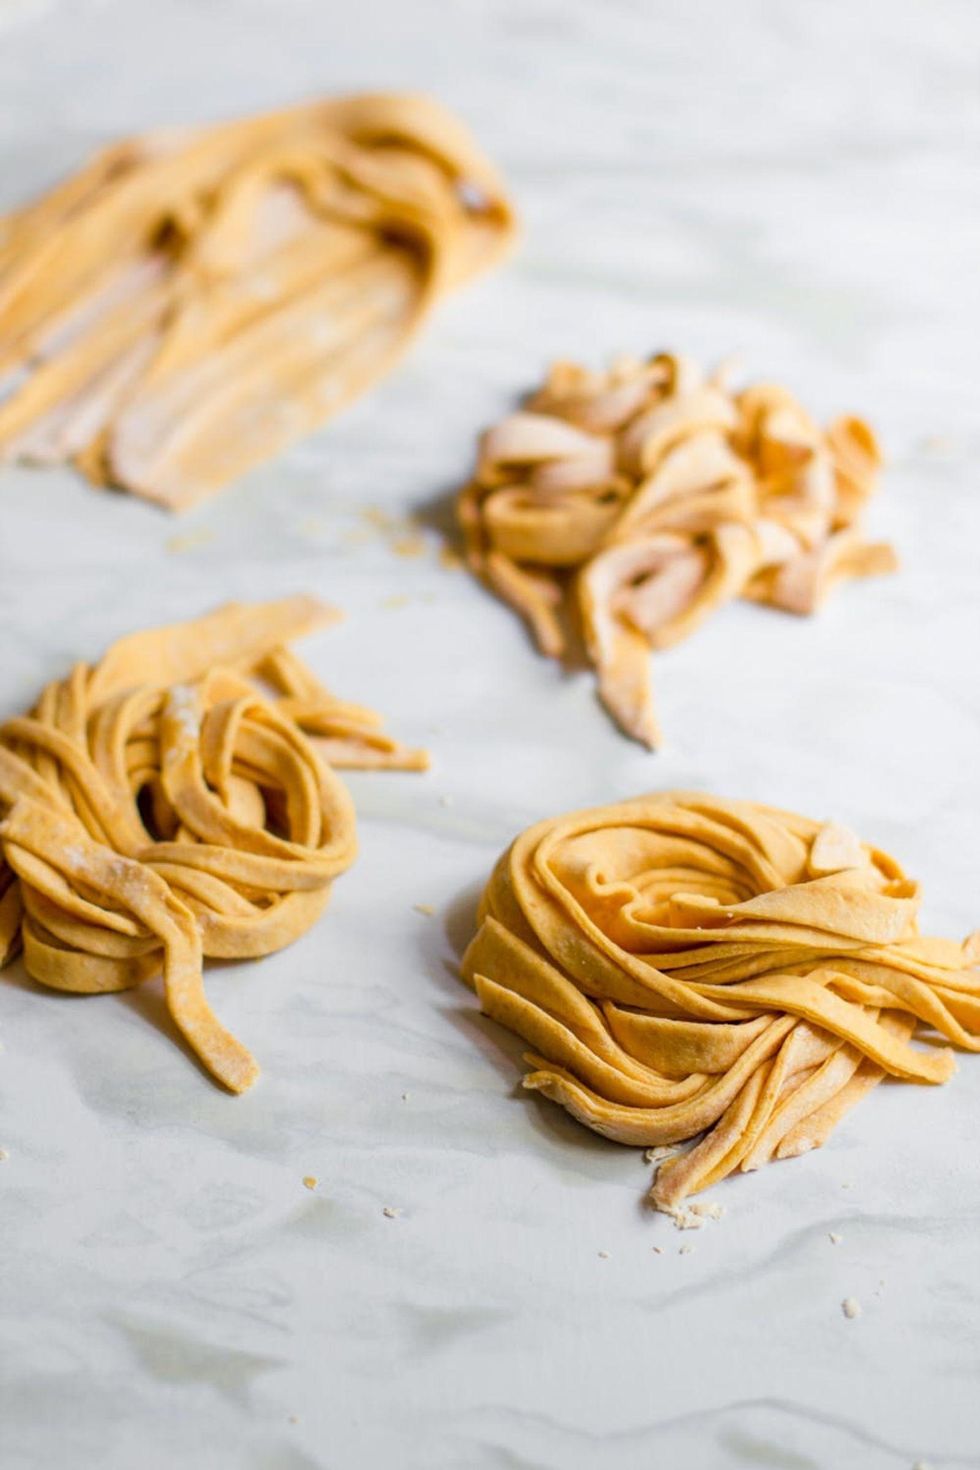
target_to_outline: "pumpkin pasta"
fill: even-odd
[[[580,632],[606,708],[625,733],[653,748],[661,738],[650,687],[649,653],[683,641],[724,603],[740,596],[799,614],[814,612],[837,581],[890,571],[897,565],[890,546],[864,541],[859,515],[874,488],[880,457],[873,433],[863,421],[848,416],[821,430],[786,389],[763,383],[734,394],[726,385],[724,371],[708,379],[690,360],[664,353],[644,362],[623,358],[607,373],[593,373],[573,363],[557,363],[526,405],[483,434],[475,477],[459,496],[458,513],[471,569],[525,618],[542,653],[560,659]]]
[[[653,1204],[667,1211],[727,1175],[820,1146],[847,1111],[884,1076],[921,1083],[944,1083],[955,1069],[951,1050],[909,1044],[920,1027],[967,1051],[980,1051],[980,951],[976,943],[922,937],[918,930],[919,889],[894,860],[837,824],[824,824],[758,804],[687,792],[666,792],[541,822],[520,835],[498,862],[482,899],[479,927],[461,966],[487,1014],[530,1044],[524,1086],[560,1103],[576,1118],[609,1139],[639,1146],[677,1145],[702,1135],[694,1147],[661,1164],[652,1193]]]
[[[350,867],[357,849],[352,799],[332,767],[419,770],[427,766],[425,753],[406,749],[385,734],[373,712],[335,699],[286,645],[337,614],[314,598],[297,596],[270,603],[230,604],[200,619],[125,636],[92,669],[79,663],[67,678],[47,686],[31,713],[0,724],[0,965],[21,948],[28,973],[45,985],[68,992],[97,993],[127,989],[162,971],[168,1010],[190,1047],[216,1078],[235,1093],[249,1088],[259,1072],[253,1057],[216,1019],[204,995],[203,957],[242,958],[271,954],[303,934],[325,909],[333,879]]]
[[[513,239],[513,215],[499,177],[458,120],[426,97],[379,94],[322,100],[286,110],[203,127],[170,129],[116,143],[38,201],[0,221],[0,459],[75,463],[94,482],[122,487],[177,510],[198,501],[326,421],[392,367],[441,295],[497,261]]]

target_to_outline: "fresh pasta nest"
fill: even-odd
[[[847,1111],[884,1076],[924,1083],[944,1083],[956,1069],[949,1048],[913,1048],[909,1040],[919,1027],[971,1052],[980,1049],[980,945],[920,936],[918,929],[919,890],[894,860],[835,823],[824,824],[762,805],[685,792],[666,792],[541,822],[523,833],[500,859],[482,899],[479,927],[461,966],[487,1014],[525,1039],[531,1048],[524,1085],[562,1104],[575,1118],[612,1140],[642,1146],[670,1146],[700,1137],[695,1146],[661,1164],[652,1193],[653,1204],[666,1211],[736,1170],[746,1170],[820,1146]]]
[[[593,373],[574,363],[558,363],[523,408],[484,433],[474,479],[460,495],[458,512],[471,569],[526,619],[542,653],[561,659],[581,632],[605,706],[624,732],[651,747],[660,740],[650,687],[649,653],[683,641],[721,604],[740,596],[800,614],[814,612],[836,581],[893,570],[896,561],[890,546],[866,542],[860,530],[861,513],[874,487],[881,458],[873,433],[862,420],[845,416],[822,431],[786,389],[764,383],[733,393],[722,371],[707,379],[689,359],[663,353],[646,362],[623,358],[607,373]]]
[[[392,367],[442,294],[498,261],[514,234],[511,210],[500,179],[456,117],[424,97],[377,94],[322,100],[274,113],[201,127],[164,130],[114,144],[41,199],[0,221],[0,459],[76,463],[93,482],[126,488],[175,509],[190,505],[321,424]]]
[[[124,637],[92,668],[79,664],[66,679],[48,686],[30,714],[0,724],[0,965],[22,946],[26,968],[39,982],[64,991],[91,993],[124,990],[162,971],[169,1011],[187,1043],[216,1078],[235,1093],[248,1089],[259,1072],[253,1057],[216,1019],[203,992],[202,957],[243,958],[273,953],[305,932],[325,908],[333,879],[351,865],[356,853],[355,814],[349,794],[331,767],[424,769],[427,759],[387,738],[372,712],[336,700],[285,645],[336,614],[315,599],[301,596],[270,603],[230,604],[203,618]]]

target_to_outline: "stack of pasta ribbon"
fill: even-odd
[[[352,799],[331,767],[425,769],[426,755],[403,748],[384,734],[375,714],[334,698],[285,644],[337,615],[313,598],[295,597],[271,603],[227,606],[204,618],[125,637],[93,668],[78,664],[66,680],[48,685],[32,712],[0,727],[0,965],[22,945],[26,968],[38,981],[64,991],[95,993],[127,989],[163,970],[168,1010],[192,1049],[218,1080],[237,1093],[249,1088],[259,1071],[250,1053],[217,1022],[203,992],[202,957],[255,957],[277,951],[308,929],[325,907],[333,879],[349,867],[357,852]]]
[[[463,976],[474,986],[486,1013],[531,1043],[525,1085],[562,1104],[573,1116],[610,1139],[633,1145],[670,1146],[704,1135],[694,1147],[667,1160],[657,1174],[651,1199],[660,1209],[675,1211],[683,1199],[729,1174],[820,1146],[848,1109],[884,1076],[922,1083],[944,1083],[956,1069],[948,1048],[915,1049],[908,1041],[918,1026],[972,1052],[980,1049],[980,944],[922,937],[918,931],[919,890],[891,857],[861,842],[847,829],[756,804],[681,792],[649,796],[540,823],[522,834],[500,860],[483,897],[480,927],[463,960]]]
[[[660,738],[650,689],[649,652],[684,640],[722,603],[741,596],[801,614],[813,612],[836,581],[892,570],[896,562],[890,547],[863,540],[859,516],[874,486],[880,455],[871,429],[858,418],[840,418],[822,432],[787,390],[766,384],[731,393],[722,372],[707,380],[691,361],[663,353],[646,363],[624,358],[605,374],[559,362],[527,404],[483,435],[475,479],[460,495],[459,512],[471,568],[527,619],[542,653],[562,658],[579,629],[598,676],[600,697],[623,731],[652,747]]]
[[[413,96],[366,95],[318,102],[236,122],[159,132],[113,145],[41,200],[0,221],[0,457],[50,462],[73,460],[94,481],[126,488],[174,508],[188,506],[320,424],[392,366],[441,294],[498,260],[513,235],[512,213],[499,177],[458,121],[432,101]]]

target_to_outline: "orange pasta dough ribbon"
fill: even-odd
[[[890,547],[863,540],[860,516],[874,486],[881,458],[872,431],[861,420],[845,416],[822,431],[787,390],[769,384],[731,392],[722,372],[707,380],[691,361],[663,353],[646,363],[624,358],[605,374],[559,362],[527,404],[483,435],[475,478],[461,494],[458,508],[471,568],[526,619],[542,652],[562,657],[573,629],[580,629],[606,707],[626,734],[652,747],[660,737],[650,688],[649,653],[684,640],[724,603],[741,596],[804,615],[815,611],[837,581],[893,570],[896,561]]]
[[[541,822],[518,837],[498,863],[482,898],[479,929],[461,966],[487,1014],[528,1041],[526,1086],[560,1103],[576,1118],[610,1139],[641,1146],[697,1144],[660,1166],[651,1197],[658,1207],[672,1212],[689,1196],[731,1173],[820,1146],[847,1110],[884,1076],[920,1083],[944,1083],[955,1069],[950,1047],[915,1048],[910,1039],[920,1027],[967,1051],[980,1051],[980,981],[975,944],[922,937],[918,929],[919,890],[894,860],[834,822],[824,824],[762,805],[688,792],[667,792]]]
[[[79,664],[66,679],[47,686],[31,714],[7,720],[0,729],[0,961],[22,948],[27,971],[48,987],[91,994],[129,988],[162,971],[169,1011],[189,1045],[216,1078],[235,1093],[249,1088],[259,1071],[253,1057],[216,1020],[204,995],[203,957],[242,958],[273,953],[306,931],[324,909],[333,879],[349,867],[356,854],[355,809],[333,766],[424,770],[428,759],[385,736],[375,714],[335,699],[285,644],[337,614],[311,597],[294,597],[271,603],[231,604],[197,620],[134,634],[119,640],[93,669]]]
[[[394,365],[442,295],[500,259],[514,237],[512,210],[498,175],[454,116],[424,97],[377,94],[317,101],[283,111],[202,127],[167,130],[115,144],[41,199],[0,221],[0,458],[75,463],[94,481],[120,486],[176,509],[192,504],[327,420]]]

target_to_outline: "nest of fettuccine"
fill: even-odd
[[[744,597],[799,614],[814,612],[835,582],[894,569],[892,548],[866,541],[859,526],[863,509],[875,486],[880,458],[873,432],[860,418],[844,417],[821,430],[789,392],[772,384],[731,391],[724,370],[707,379],[689,360],[663,353],[649,361],[621,360],[607,373],[594,373],[572,363],[558,363],[524,408],[490,429],[482,438],[476,476],[458,500],[470,567],[526,619],[542,653],[561,659],[581,634],[606,707],[625,733],[652,747],[660,739],[650,687],[649,654],[682,641],[724,602]]]
[[[405,749],[383,733],[376,714],[333,697],[286,644],[337,614],[311,597],[292,597],[278,602],[228,606],[197,620],[131,635],[114,644],[96,666],[77,665],[66,679],[47,686],[31,713],[0,725],[0,965],[22,948],[27,972],[46,985],[76,994],[127,990],[162,971],[168,1009],[191,1049],[218,1080],[237,1093],[249,1088],[259,1071],[250,1053],[216,1021],[204,994],[203,957],[239,958],[269,955],[303,934],[324,910],[334,878],[349,868],[356,854],[355,814],[350,796],[332,767],[425,769],[425,753]]]
[[[918,930],[919,890],[892,857],[860,841],[850,830],[756,804],[670,791],[542,822],[523,833],[500,859],[483,896],[479,930],[463,960],[463,972],[486,1013],[531,1044],[525,1087],[544,1093],[592,1129],[620,1143],[656,1147],[697,1143],[661,1164],[652,1193],[653,1203],[668,1211],[727,1175],[820,1146],[848,1110],[884,1077],[923,1083],[944,1083],[956,1068],[949,1048],[911,1046],[916,1030],[933,1033],[970,1052],[980,1049],[980,951],[975,936],[965,943],[921,936]]]

